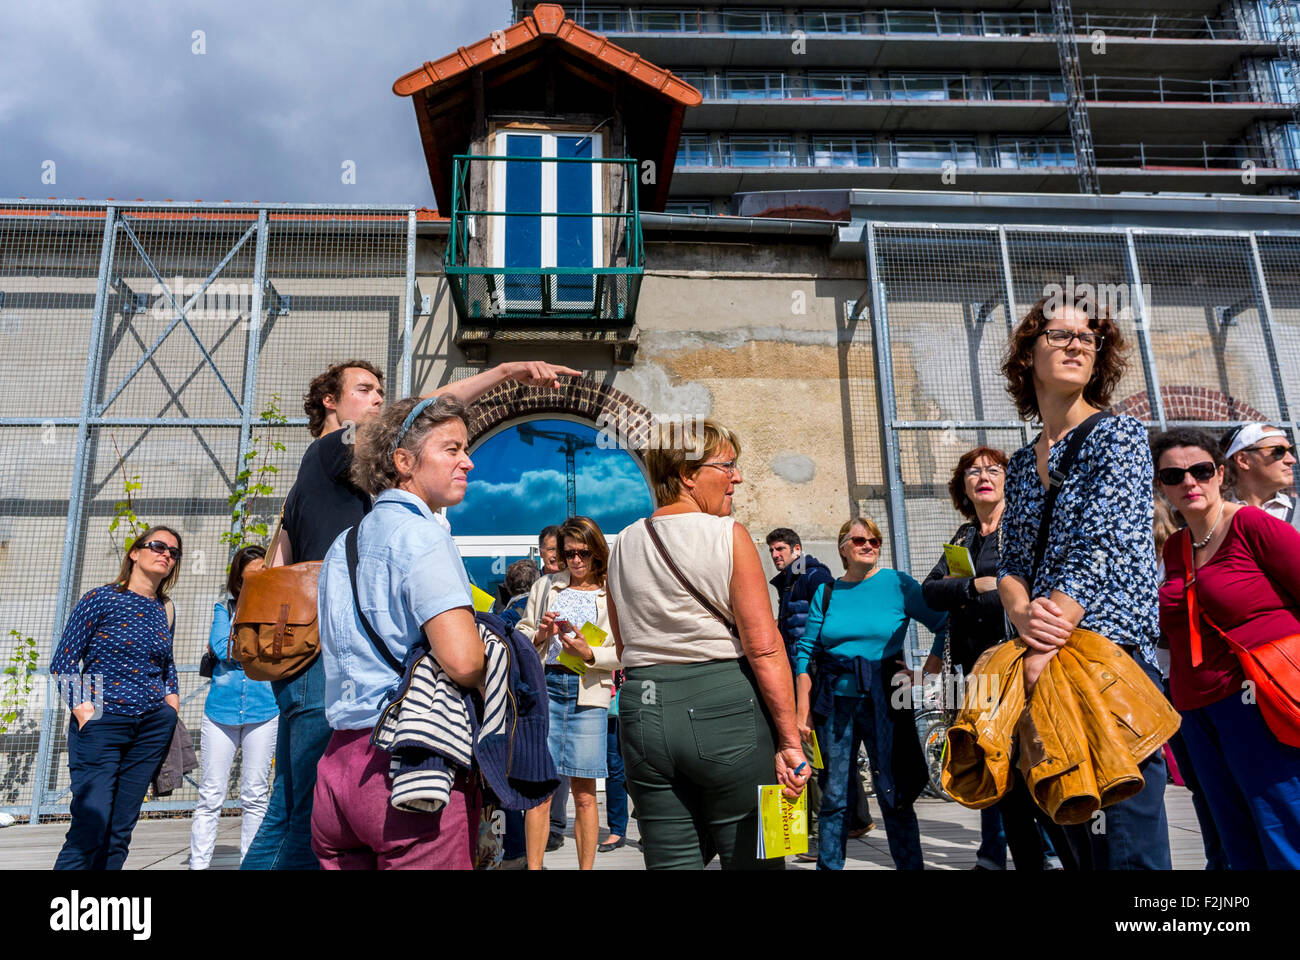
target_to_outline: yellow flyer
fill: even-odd
[[[825,769],[824,762],[819,747],[815,731],[810,733],[810,739],[808,747],[805,752],[810,755],[810,761],[813,768],[817,770]]]
[[[963,545],[948,543],[943,546],[944,555],[947,561],[949,572],[952,576],[965,578],[975,576],[973,564],[969,550]]]
[[[757,855],[761,858],[774,858],[808,852],[808,830],[807,791],[802,792],[795,802],[785,798],[780,785],[760,785],[758,789],[759,823],[757,846]]]
[[[471,590],[473,607],[476,612],[490,612],[494,602],[492,596],[471,583]]]
[[[608,635],[594,624],[587,621],[579,631],[592,649],[606,645]],[[563,651],[557,656],[557,661],[580,675],[584,675],[591,666],[578,657]]]

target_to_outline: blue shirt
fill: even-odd
[[[819,588],[811,603],[806,627],[796,649],[796,675],[806,672],[818,647],[836,660],[847,663],[858,657],[876,661],[901,652],[911,618],[916,619],[939,635],[946,629],[947,614],[933,610],[925,604],[920,584],[907,574],[890,568],[881,568],[866,580],[850,583],[840,580],[832,582],[828,616],[826,612],[827,587]],[[836,680],[834,691],[836,695],[855,695],[859,693],[855,676],[847,672]]]
[[[1044,557],[1030,590],[1030,597],[1048,596],[1056,589],[1075,600],[1085,611],[1079,626],[1125,645],[1135,645],[1152,666],[1156,665],[1155,642],[1158,636],[1158,587],[1153,535],[1153,469],[1147,432],[1139,421],[1126,415],[1102,418],[1084,442],[1075,463],[1058,494]],[[1045,490],[1038,475],[1033,442],[1017,451],[1008,463],[999,576],[1015,575],[1028,582],[1038,530],[1045,502]],[[1068,434],[1050,447],[1048,467],[1055,470],[1064,454]]]
[[[391,489],[382,493],[359,526],[358,595],[368,621],[397,661],[403,661],[409,649],[422,641],[422,624],[454,607],[472,608],[470,585],[462,559],[444,520],[435,516],[424,502],[406,491]],[[320,571],[318,595],[319,630],[325,671],[326,720],[334,730],[366,729],[375,726],[385,695],[400,679],[374,648],[355,611],[346,559],[345,534],[339,534],[327,552]]]
[[[173,641],[164,604],[156,598],[146,597],[110,584],[91,590],[75,605],[50,664],[50,672],[60,683],[72,679],[72,686],[63,686],[62,697],[69,707],[102,697],[104,713],[126,716],[141,716],[156,709],[168,694],[179,694],[178,679],[173,657]]]
[[[278,708],[269,682],[249,679],[239,662],[227,659],[228,643],[231,630],[231,612],[227,602],[216,603],[208,644],[220,659],[214,668],[205,703],[205,715],[217,723],[230,726],[262,723],[278,716]]]

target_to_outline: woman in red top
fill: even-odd
[[[1157,484],[1188,526],[1168,539],[1163,550],[1167,577],[1160,589],[1160,622],[1170,648],[1170,686],[1174,705],[1183,715],[1182,731],[1232,869],[1300,869],[1300,750],[1280,742],[1265,723],[1234,651],[1205,620],[1206,616],[1245,647],[1300,634],[1300,532],[1254,507],[1227,502],[1222,495],[1223,461],[1214,439],[1200,430],[1179,428],[1161,434],[1151,443]],[[1200,619],[1200,659],[1194,657],[1188,613],[1184,540],[1191,538],[1197,604],[1205,616]]]

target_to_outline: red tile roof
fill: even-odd
[[[584,59],[626,75],[684,106],[697,106],[703,101],[700,92],[671,73],[612,43],[604,37],[587,30],[565,16],[562,6],[544,3],[536,6],[530,16],[493,35],[403,75],[393,85],[394,94],[408,96],[453,80],[464,73],[497,58],[516,55],[553,38]]]

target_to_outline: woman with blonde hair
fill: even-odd
[[[948,616],[927,606],[919,583],[903,572],[879,566],[882,532],[872,519],[863,517],[848,521],[839,529],[839,551],[846,575],[819,590],[812,603],[804,634],[796,650],[797,715],[800,734],[807,740],[817,723],[817,740],[828,770],[819,819],[818,869],[843,869],[851,811],[847,802],[860,742],[866,743],[892,858],[898,869],[924,869],[919,827],[912,806],[929,778],[917,736],[910,698],[894,696],[900,681],[911,685],[903,659],[903,645],[912,619],[921,622],[942,639]],[[814,691],[808,667],[816,661],[817,687]]]
[[[613,692],[613,672],[620,666],[613,644],[592,646],[580,631],[586,623],[594,624],[607,638],[611,632],[606,600],[606,576],[609,554],[607,543],[597,524],[587,516],[570,517],[558,530],[559,555],[566,566],[558,572],[540,578],[533,584],[524,614],[516,628],[532,640],[544,662],[550,708],[548,746],[560,777],[568,777],[575,807],[575,841],[580,869],[587,870],[593,867],[599,829],[595,780],[606,777],[606,746],[608,711]],[[524,813],[529,869],[541,869],[549,830],[550,800]],[[565,652],[586,667],[580,673],[559,659]]]
[[[646,866],[652,869],[703,869],[716,853],[724,869],[783,868],[784,860],[757,858],[758,786],[780,784],[792,800],[800,794],[810,774],[794,722],[793,685],[784,645],[773,617],[767,585],[754,541],[745,527],[731,518],[733,494],[743,480],[738,465],[741,444],[737,434],[712,420],[692,421],[674,437],[664,436],[647,453],[647,463],[658,506],[652,516],[622,531],[609,558],[609,614],[626,678],[620,692],[620,740],[628,792],[634,802]]]

